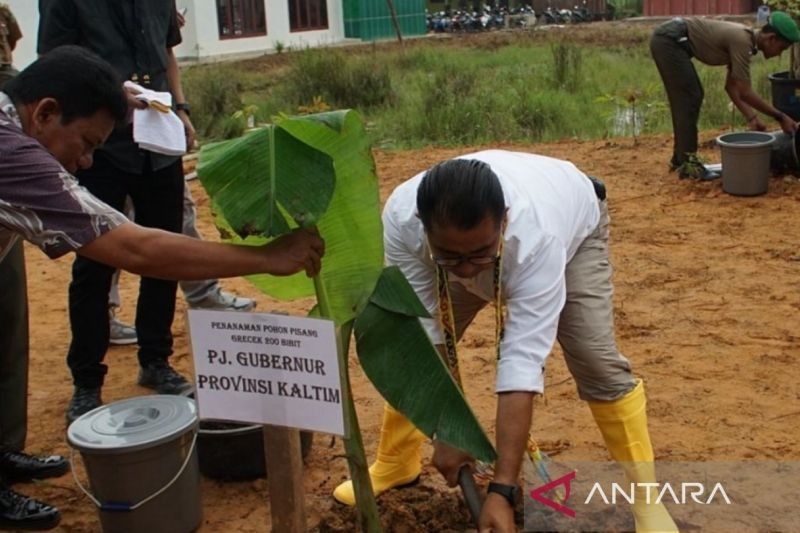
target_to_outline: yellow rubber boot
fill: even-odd
[[[392,488],[408,484],[414,481],[419,477],[421,470],[421,444],[427,438],[410,421],[389,405],[385,404],[383,420],[376,461],[370,466],[369,470],[373,491],[376,496]],[[338,486],[333,493],[334,498],[339,502],[352,506],[356,503],[353,485],[352,481],[346,481]]]
[[[612,402],[588,402],[595,420],[599,427],[613,459],[620,462],[630,483],[656,483],[654,456],[647,426],[646,401],[643,383],[639,381],[636,387],[623,397]],[[632,507],[637,533],[675,533],[679,531],[665,506],[661,503],[656,504],[657,489],[636,487],[634,503]]]

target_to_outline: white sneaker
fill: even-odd
[[[137,332],[134,326],[122,322],[114,316],[111,316],[109,324],[110,332],[109,343],[113,345],[126,345],[138,343]]]
[[[194,309],[204,309],[227,310],[247,312],[253,310],[256,306],[256,301],[250,298],[240,297],[217,288],[213,293],[198,301],[194,302],[189,302],[189,306]]]

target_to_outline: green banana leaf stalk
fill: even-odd
[[[366,532],[380,529],[349,385],[348,354],[351,332],[355,326],[358,356],[367,375],[385,399],[425,433],[466,451],[481,460],[494,460],[495,451],[417,319],[428,315],[399,269],[383,267],[383,245],[378,182],[368,140],[358,113],[346,110],[299,117],[278,117],[273,124],[236,139],[203,147],[197,173],[211,198],[218,225],[226,241],[259,245],[294,228],[316,225],[327,244],[320,274],[312,282],[302,273],[290,277],[252,276],[247,278],[267,295],[284,300],[317,295],[315,314],[332,319],[337,325],[346,434],[345,446],[356,491],[361,526]]]

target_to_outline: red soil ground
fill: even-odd
[[[609,189],[616,292],[615,306],[619,344],[647,385],[651,433],[658,460],[800,459],[798,340],[800,233],[796,230],[800,183],[792,176],[772,178],[768,195],[752,198],[732,197],[722,192],[720,183],[681,181],[665,167],[672,145],[668,135],[642,138],[636,146],[629,138],[592,142],[565,142],[508,147],[570,159],[586,172],[604,179]],[[49,261],[37,249],[27,249],[31,322],[30,411],[28,452],[68,454],[63,414],[71,393],[71,381],[64,359],[70,336],[66,311],[66,294],[71,260]],[[605,460],[608,455],[588,410],[579,399],[557,347],[549,360],[547,398],[537,403],[533,429],[543,448],[565,460]],[[420,486],[379,498],[380,513],[388,531],[463,531],[471,527],[458,491],[446,487],[436,472],[426,465]],[[334,503],[329,493],[348,476],[341,441],[319,434],[306,463],[305,482],[310,531],[354,531],[354,513]],[[269,497],[266,481],[227,483],[203,480],[204,519],[201,532],[267,531],[270,523]],[[493,321],[491,311],[480,316],[462,343],[462,370],[470,401],[489,434],[494,434]],[[62,531],[99,531],[95,507],[78,491],[70,476],[20,488],[62,508]],[[434,149],[409,152],[375,152],[383,199],[399,182],[434,163],[469,150]],[[112,347],[106,355],[110,368],[103,393],[106,403],[148,392],[135,384],[136,364],[135,347]],[[374,457],[383,402],[351,356],[353,386],[368,456]],[[279,303],[260,295],[244,280],[225,281],[225,288],[258,298],[258,310],[283,310],[303,315],[311,302]],[[175,366],[189,376],[193,372],[183,312],[185,305],[180,301],[175,323]],[[206,196],[196,181],[190,183],[200,208],[200,229],[208,239],[216,239]],[[122,283],[125,320],[132,317],[137,284],[134,276],[124,275]],[[709,160],[719,159],[713,148],[704,149]]]

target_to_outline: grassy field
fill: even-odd
[[[185,89],[195,111],[194,120],[203,139],[238,136],[252,114],[254,122],[267,122],[278,113],[294,114],[346,107],[358,109],[365,117],[376,145],[388,148],[411,148],[430,145],[451,146],[502,141],[544,141],[566,138],[586,139],[670,131],[670,120],[663,87],[649,53],[650,26],[603,23],[570,28],[455,36],[409,41],[403,48],[391,43],[375,45],[293,51],[243,62],[191,67],[184,70]],[[724,89],[725,67],[697,67],[706,92],[700,128],[744,127],[743,118],[733,110]],[[759,55],[752,62],[752,82],[759,93],[769,99],[768,74],[788,68],[788,57],[766,61]]]

